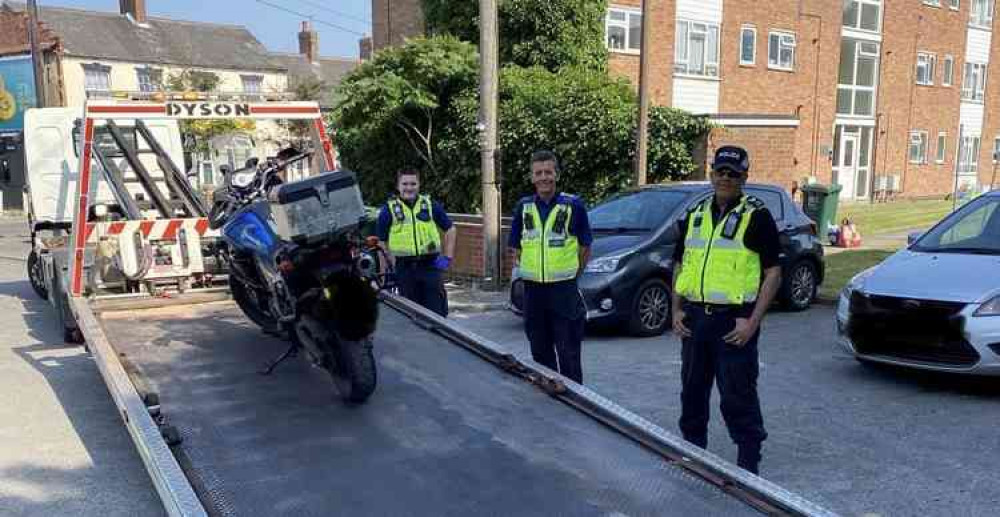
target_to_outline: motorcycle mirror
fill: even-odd
[[[259,158],[253,157],[246,160],[245,164],[246,168],[253,168],[257,166],[259,162]]]
[[[229,176],[232,172],[232,169],[228,164],[224,164],[219,167],[220,172],[225,176]]]

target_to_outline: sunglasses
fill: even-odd
[[[720,177],[727,177],[733,179],[743,179],[743,173],[730,169],[723,169],[721,170],[713,170],[712,172],[715,176]]]

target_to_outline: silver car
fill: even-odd
[[[990,375],[1000,375],[1000,190],[976,198],[949,215],[924,234],[911,236],[908,247],[894,254],[881,263],[855,276],[840,294],[836,318],[841,345],[860,360],[940,371]]]

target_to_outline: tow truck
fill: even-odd
[[[69,339],[83,341],[95,360],[121,418],[169,515],[619,515],[832,515],[828,510],[692,445],[582,385],[576,384],[502,344],[493,342],[390,292],[380,293],[381,311],[375,345],[381,378],[378,389],[363,407],[334,403],[324,375],[304,362],[288,362],[267,378],[256,373],[263,361],[287,347],[279,338],[265,335],[244,317],[228,297],[224,273],[210,259],[213,235],[206,229],[203,204],[193,193],[172,152],[178,121],[195,117],[299,120],[309,123],[322,170],[336,169],[334,150],[317,103],[204,97],[194,104],[182,98],[87,101],[74,118],[76,130],[63,134],[77,151],[43,159],[45,146],[27,142],[33,247],[32,283],[52,302]],[[28,125],[47,118],[39,111],[28,114]],[[122,128],[131,128],[137,137],[125,139]],[[29,129],[28,138],[43,140]]]

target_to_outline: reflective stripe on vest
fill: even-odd
[[[745,196],[736,208],[724,215],[717,226],[713,221],[711,210],[712,199],[708,200],[689,216],[682,267],[676,288],[679,295],[692,302],[717,304],[740,304],[755,302],[760,287],[761,272],[759,255],[744,246],[744,237],[755,208],[749,205]],[[732,238],[723,237],[723,231],[729,218],[737,216],[741,219]]]
[[[535,282],[549,283],[573,279],[577,274],[579,267],[579,247],[577,238],[569,233],[569,225],[572,218],[572,205],[560,201],[554,206],[543,225],[537,206],[532,202],[523,204],[522,217],[521,250],[519,271],[523,279]]]
[[[398,199],[393,199],[388,202],[388,206],[392,220],[389,236],[389,249],[394,256],[405,257],[435,254],[440,252],[441,246],[441,239],[439,230],[433,218],[433,204],[429,196],[421,195],[417,199],[412,208]]]

